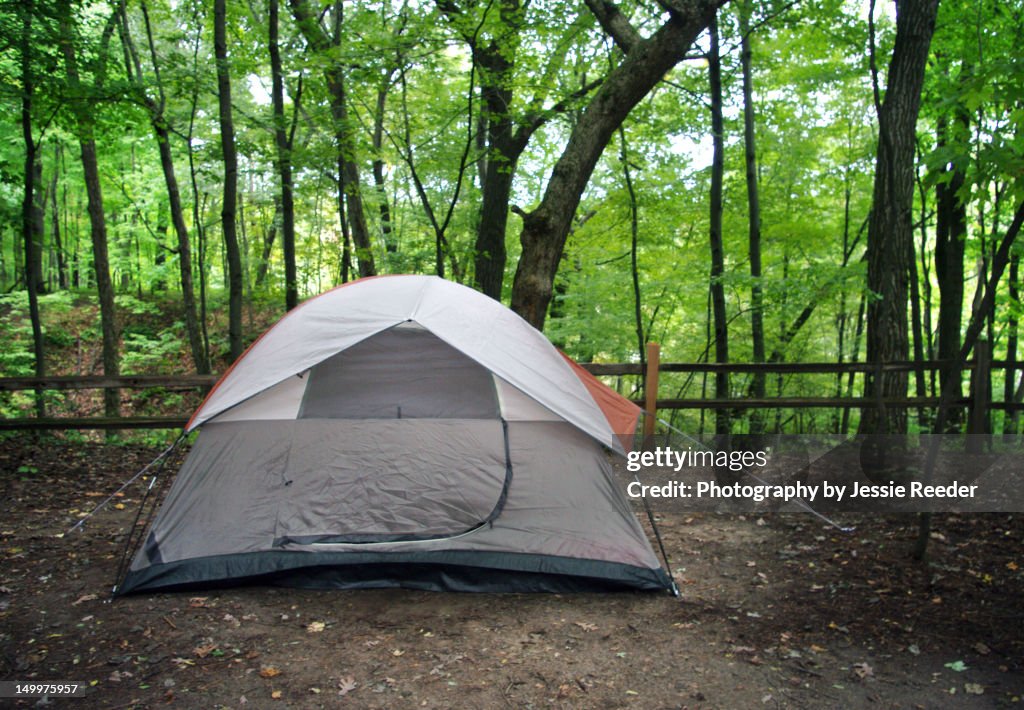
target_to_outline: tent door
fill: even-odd
[[[332,544],[362,544],[429,540],[462,535],[492,521],[501,513],[513,473],[508,455],[507,428],[502,420],[453,420],[400,419],[371,422],[346,422],[345,436],[302,451],[291,450],[275,530],[274,547]],[[352,436],[352,429],[362,430],[362,436]]]

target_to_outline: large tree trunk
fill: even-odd
[[[719,2],[711,0],[678,0],[669,4],[680,9],[671,11],[670,18],[647,39],[631,33],[619,43],[626,45],[624,58],[607,76],[574,126],[564,150],[555,165],[540,204],[528,213],[524,213],[520,239],[522,251],[514,279],[511,303],[513,309],[538,329],[542,329],[552,294],[553,282],[576,209],[599,158],[615,131],[629,113],[682,58],[711,19]],[[603,7],[606,29],[620,35],[618,28],[625,19],[616,9],[611,20],[608,2]]]
[[[285,127],[283,73],[278,39],[279,23],[279,0],[269,0],[269,51],[271,60],[272,80],[272,97],[278,175],[280,180],[282,223],[282,241],[285,272],[285,291],[286,309],[290,310],[298,304],[298,296],[295,245],[295,224],[291,153],[292,145]],[[260,263],[257,280],[260,284],[266,271],[266,259]]]
[[[913,253],[912,212],[917,119],[926,64],[935,23],[938,0],[904,0],[898,4],[895,43],[889,67],[885,98],[879,109],[879,135],[872,207],[868,228],[868,289],[879,297],[870,299],[867,316],[867,360],[877,364],[907,359],[909,347],[907,321],[909,259]],[[870,407],[863,410],[860,427],[861,434],[893,434],[906,432],[906,411],[900,408]],[[873,399],[905,397],[907,392],[907,372],[873,372],[866,376],[865,397]]]
[[[242,320],[243,274],[236,228],[237,180],[238,173],[231,100],[231,91],[226,32],[226,0],[214,0],[214,13],[215,47],[222,152],[225,167],[221,216],[228,271],[229,301],[229,339],[231,360],[236,360],[242,353]]]
[[[765,339],[764,335],[761,242],[761,220],[756,152],[755,117],[754,113],[751,60],[750,25],[751,0],[744,0],[740,8],[741,62],[744,127],[744,142],[748,212],[748,247],[751,281],[751,320],[752,362],[761,363],[765,361]],[[752,380],[751,395],[756,398],[764,398],[766,391],[765,372],[754,372]],[[755,409],[750,412],[750,434],[761,434],[763,430],[763,417],[761,411]]]
[[[119,375],[119,335],[116,320],[113,285],[111,280],[108,251],[108,242],[96,146],[93,134],[92,106],[88,105],[81,95],[82,91],[74,42],[74,31],[72,25],[73,11],[69,2],[65,0],[60,7],[61,47],[65,62],[65,69],[74,102],[72,108],[75,116],[87,196],[93,254],[93,263],[100,306],[103,366],[105,376],[115,376]],[[119,416],[119,393],[117,389],[105,389],[104,394],[105,414],[109,417]]]

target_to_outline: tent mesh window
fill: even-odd
[[[434,418],[447,419],[495,419],[499,417],[499,407],[491,374],[485,368],[425,330],[398,327],[385,331],[331,357],[312,368],[299,413],[299,418],[370,419]]]

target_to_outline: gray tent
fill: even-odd
[[[339,588],[403,586],[422,589],[480,591],[558,591],[629,588],[670,590],[672,581],[660,565],[610,469],[607,450],[622,453],[635,428],[640,409],[586,373],[511,310],[471,289],[435,277],[391,276],[359,280],[303,303],[265,333],[222,377],[186,428],[202,430],[119,588],[119,593],[252,582]]]

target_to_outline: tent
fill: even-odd
[[[607,451],[622,453],[634,431],[640,410],[564,356],[539,332],[501,304],[469,288],[436,277],[388,276],[362,279],[309,300],[287,314],[251,346],[218,381],[185,429],[201,431],[130,565],[117,593],[257,583],[329,588],[400,587],[464,591],[564,591],[673,588],[612,473]]]

